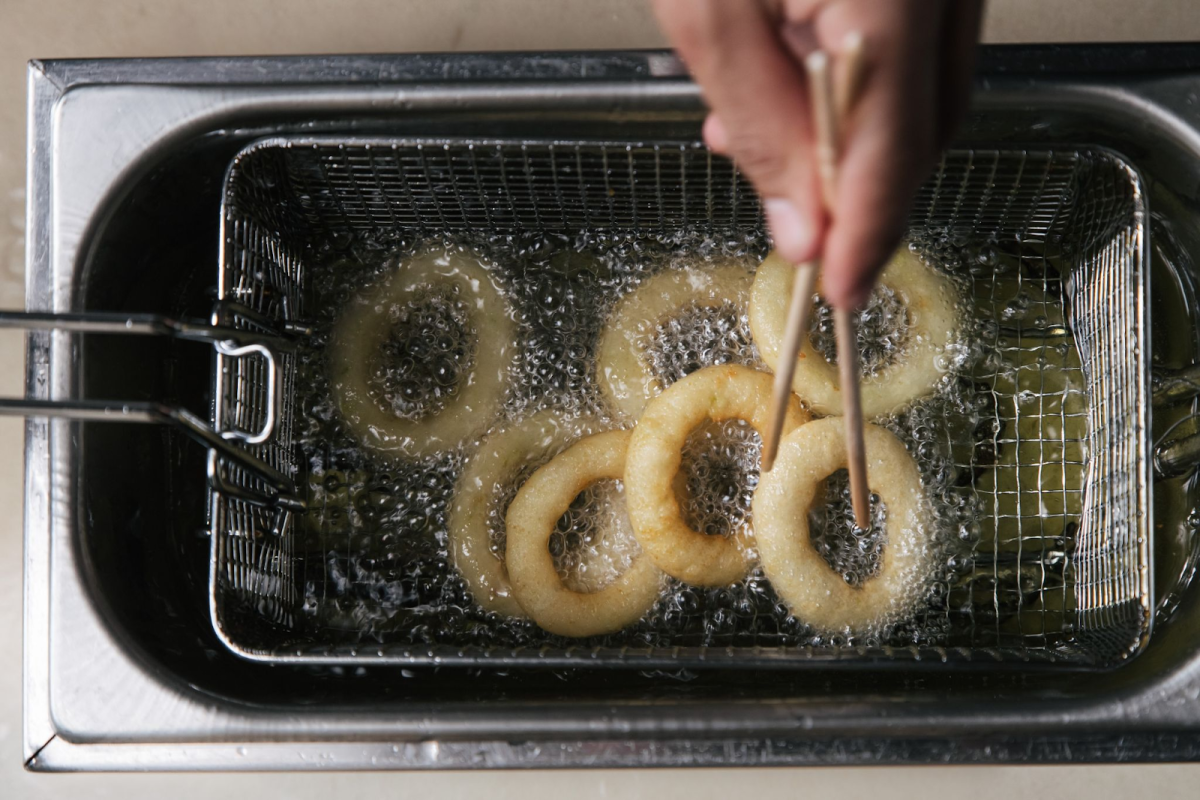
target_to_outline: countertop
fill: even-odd
[[[663,47],[664,43],[644,0],[206,0],[0,0],[0,308],[20,308],[24,301],[24,220],[25,62],[32,58],[139,56]],[[236,792],[244,796],[346,799],[396,794],[501,798],[727,796],[750,790],[760,796],[806,795],[849,797],[879,795],[895,800],[937,793],[985,800],[1025,796],[1058,798],[1195,797],[1200,766],[960,767],[664,771],[238,775],[49,775],[24,773],[21,764],[21,539],[22,423],[14,419],[0,421],[0,613],[0,793],[4,797],[138,797],[210,798]],[[1200,11],[1193,0],[991,0],[985,27],[986,42],[1200,40]],[[23,386],[23,351],[19,335],[0,336],[0,392],[19,395]]]

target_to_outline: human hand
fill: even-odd
[[[823,255],[823,293],[834,306],[851,309],[863,303],[905,229],[911,198],[950,139],[967,103],[984,0],[653,0],[660,22],[703,89],[711,110],[703,129],[709,148],[732,157],[758,190],[778,252],[797,264]],[[834,83],[843,80],[838,57],[851,33],[863,36],[863,72],[854,103],[843,122],[835,207],[828,216],[822,204],[803,57],[818,48],[834,58]]]

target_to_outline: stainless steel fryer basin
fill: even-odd
[[[27,425],[25,737],[27,764],[34,769],[383,768],[1192,759],[1200,755],[1200,598],[1186,579],[1194,565],[1191,476],[1155,480],[1146,524],[1154,527],[1152,631],[1141,653],[1117,669],[1094,670],[1084,663],[997,662],[981,650],[968,659],[935,648],[898,661],[891,653],[830,653],[794,671],[731,659],[720,670],[649,662],[627,669],[450,666],[364,662],[262,664],[232,654],[211,624],[207,451],[170,429],[34,418]],[[98,311],[204,319],[213,308],[227,167],[245,148],[262,139],[326,138],[413,141],[544,141],[548,125],[572,142],[695,142],[703,112],[698,92],[663,53],[560,55],[38,63],[32,66],[28,308],[51,313]],[[1147,325],[1153,345],[1143,355],[1156,369],[1177,370],[1196,361],[1195,271],[1187,254],[1200,248],[1200,119],[1189,102],[1200,82],[1200,59],[1193,50],[1049,49],[986,52],[977,101],[957,147],[963,152],[1112,153],[1140,176],[1149,236]],[[208,347],[174,340],[35,332],[29,339],[28,388],[33,399],[111,398],[172,403],[203,417],[212,412],[213,355]],[[269,615],[223,621],[240,636],[262,642],[282,634]],[[1146,448],[1172,423],[1190,418],[1193,401],[1155,411]]]

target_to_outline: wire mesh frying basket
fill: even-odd
[[[731,611],[732,621],[719,629],[660,629],[573,642],[547,635],[483,646],[450,630],[351,638],[312,622],[301,606],[327,599],[321,575],[332,557],[354,558],[355,543],[315,548],[302,540],[296,503],[275,503],[256,476],[231,462],[213,465],[211,599],[212,622],[229,647],[245,657],[270,662],[597,666],[798,665],[840,661],[965,661],[1113,665],[1137,652],[1149,637],[1151,592],[1146,211],[1140,177],[1120,156],[1097,148],[1071,151],[969,150],[950,151],[917,196],[909,226],[916,237],[933,230],[963,253],[1000,247],[1013,268],[1000,275],[986,259],[949,266],[993,317],[979,327],[995,350],[1015,353],[1019,392],[997,374],[975,374],[978,391],[992,398],[987,441],[955,466],[974,478],[984,535],[951,584],[932,595],[916,626],[933,634],[849,645],[814,640],[759,609]],[[758,198],[732,165],[693,142],[576,142],[296,138],[263,140],[239,153],[227,174],[219,297],[255,313],[228,319],[231,326],[253,331],[264,317],[285,328],[315,316],[306,261],[324,245],[364,236],[441,236],[470,231],[575,233],[581,231],[667,232],[695,227],[747,236],[763,231]],[[258,429],[271,411],[260,360],[231,358],[217,352],[214,428]],[[307,459],[297,441],[296,356],[283,354],[275,435],[245,449],[303,486]]]

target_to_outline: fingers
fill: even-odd
[[[862,304],[905,229],[911,199],[950,136],[968,101],[983,0],[654,0],[663,27],[703,88],[712,110],[704,126],[704,140],[714,150],[731,156],[759,191],[777,249],[790,261],[806,261],[823,251],[823,292],[833,305],[847,309]],[[836,205],[830,221],[822,211],[802,56],[817,46],[839,56],[853,32],[862,33],[866,54],[860,89],[844,126]]]
[[[910,10],[888,20],[887,45],[874,44],[882,32],[866,32],[871,62],[843,144],[835,212],[826,238],[823,265],[823,290],[828,300],[839,308],[855,308],[865,302],[878,274],[887,261],[906,228],[911,199],[936,158],[938,41],[942,30],[936,19],[920,16]],[[822,35],[845,36],[834,25]],[[933,11],[936,4],[927,1],[922,10]]]
[[[883,130],[868,128],[866,132],[856,137],[842,162],[836,213],[826,239],[823,263],[823,291],[827,300],[837,308],[854,309],[865,303],[880,271],[887,261],[906,228],[912,193],[921,181],[906,166],[904,160],[907,156]]]
[[[655,0],[655,9],[666,32],[702,87],[714,114],[705,125],[705,140],[715,149],[732,157],[763,197],[763,207],[778,251],[792,262],[808,261],[820,252],[825,222],[813,163],[807,93],[803,71],[780,39],[779,28],[769,17],[763,5],[740,0]]]

